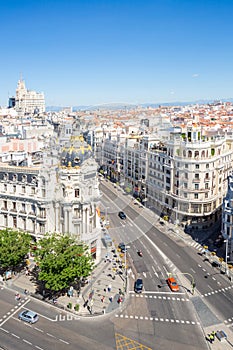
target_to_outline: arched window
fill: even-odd
[[[189,150],[188,153],[188,158],[192,158],[192,151]]]
[[[183,157],[186,157],[186,152],[187,151],[183,150]]]
[[[204,149],[201,153],[201,158],[205,158],[205,152]]]
[[[80,195],[80,191],[79,188],[77,188],[73,191],[75,191],[75,196],[77,199]]]
[[[195,158],[199,157],[199,151],[195,151],[195,156],[194,154]]]

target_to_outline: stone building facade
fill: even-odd
[[[47,233],[52,233],[69,234],[76,237],[78,241],[84,242],[89,246],[91,254],[98,261],[100,257],[100,248],[101,230],[99,212],[99,204],[100,196],[97,172],[97,164],[92,155],[92,151],[90,146],[84,142],[82,135],[78,132],[72,134],[70,139],[61,144],[58,137],[51,138],[44,150],[41,164],[34,166],[11,166],[4,163],[0,163],[0,227],[5,229],[5,227],[22,230],[28,232],[36,241],[42,237]]]

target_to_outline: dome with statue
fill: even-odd
[[[83,162],[88,159],[93,157],[92,149],[90,145],[86,143],[83,136],[80,132],[79,125],[78,126],[76,122],[73,128],[73,136],[71,136],[70,141],[63,147],[61,155],[60,165],[66,167],[80,167]]]

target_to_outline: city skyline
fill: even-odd
[[[18,80],[22,77],[25,81],[27,89],[45,93],[46,105],[66,106],[95,105],[118,103],[134,104],[151,103],[166,103],[204,100],[233,98],[231,84],[233,73],[231,66],[233,50],[229,39],[232,35],[231,13],[233,8],[233,2],[226,0],[220,1],[182,1],[176,0],[152,1],[130,0],[122,1],[93,0],[87,1],[71,0],[67,2],[61,0],[35,1],[24,0],[20,1],[14,0],[0,3],[2,18],[0,26],[2,35],[0,106],[6,106],[10,97],[15,95]]]

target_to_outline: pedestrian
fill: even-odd
[[[26,295],[29,293],[27,289],[25,289],[24,292],[25,296]]]
[[[211,343],[213,343],[214,339],[214,337],[212,333],[209,335],[210,344]]]
[[[110,283],[108,286],[108,292],[111,292],[112,287]]]
[[[123,298],[119,297],[117,303],[118,301],[119,306],[122,302],[122,299]]]
[[[213,342],[215,339],[216,332],[214,331],[212,331],[211,334],[213,338]]]
[[[110,296],[109,299],[110,302],[114,301],[113,300],[113,296]]]
[[[105,296],[102,296],[101,301],[103,303],[105,299]]]
[[[15,300],[18,301],[20,301],[21,297],[19,293],[17,291],[15,295]]]

